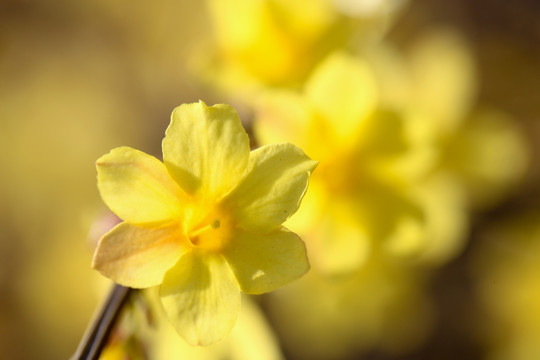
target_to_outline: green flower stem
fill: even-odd
[[[76,352],[71,359],[74,360],[95,360],[99,359],[101,353],[106,344],[110,334],[125,303],[133,289],[118,285],[114,285],[107,299],[91,325],[87,330]]]

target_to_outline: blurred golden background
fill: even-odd
[[[116,358],[169,358],[173,356],[254,359],[253,343],[262,344],[268,358],[456,359],[536,359],[540,358],[540,186],[540,22],[540,4],[534,0],[448,1],[321,0],[313,1],[252,0],[160,1],[149,3],[96,0],[92,2],[5,0],[0,3],[0,197],[1,201],[0,262],[0,353],[4,358],[53,359],[70,357],[110,283],[89,267],[95,242],[112,225],[96,187],[94,160],[114,147],[127,145],[160,157],[160,142],[173,107],[185,102],[229,103],[237,108],[256,144],[284,140],[300,144],[312,158],[321,161],[299,214],[287,224],[306,240],[313,271],[295,284],[268,296],[245,302],[250,313],[228,343],[212,352],[184,353],[174,336],[161,337],[134,330],[144,348],[138,352],[119,350]],[[124,325],[138,330],[142,319]],[[249,327],[255,326],[262,339],[255,339]]]

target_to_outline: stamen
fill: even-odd
[[[220,226],[221,225],[219,219],[216,219],[210,223],[209,224],[194,231],[189,234],[191,238],[194,238],[207,231],[211,229],[218,229]]]

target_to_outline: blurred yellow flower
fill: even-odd
[[[248,137],[235,110],[226,105],[207,106],[200,102],[180,106],[173,111],[171,122],[162,143],[164,162],[142,152],[128,147],[117,148],[97,160],[99,190],[107,206],[124,221],[101,238],[95,253],[92,265],[104,275],[124,286],[143,288],[160,285],[161,301],[169,319],[178,332],[191,344],[208,345],[222,339],[234,325],[240,305],[240,290],[251,295],[271,291],[303,275],[309,268],[303,243],[298,236],[281,225],[298,207],[307,187],[309,177],[317,162],[310,160],[297,146],[286,144],[265,146],[250,152]]]
[[[215,35],[215,44],[210,52],[212,59],[202,73],[207,75],[211,83],[227,90],[228,95],[241,93],[243,101],[253,95],[252,91],[266,86],[297,85],[303,81],[315,65],[329,53],[337,49],[348,47],[352,43],[355,47],[369,38],[378,37],[390,23],[389,19],[396,13],[403,1],[371,0],[342,1],[334,0],[299,0],[295,1],[279,0],[209,0],[208,4]],[[204,57],[208,60],[208,52]]]
[[[496,108],[476,104],[478,82],[473,54],[467,43],[460,33],[450,28],[441,28],[428,31],[410,45],[404,57],[389,46],[379,48],[368,55],[381,89],[380,106],[408,109],[412,109],[423,117],[424,128],[428,131],[437,150],[437,169],[453,177],[451,180],[464,191],[467,208],[484,209],[493,206],[507,195],[509,190],[522,179],[527,167],[527,145],[519,125],[513,117]]]
[[[374,244],[383,245],[394,238],[410,247],[417,247],[422,238],[423,215],[417,201],[412,195],[411,185],[429,169],[432,163],[430,149],[419,129],[418,119],[409,114],[377,109],[378,88],[375,79],[367,63],[342,53],[335,53],[320,64],[308,80],[301,94],[286,91],[274,92],[264,96],[260,103],[255,129],[258,136],[264,143],[293,140],[311,154],[322,161],[318,171],[313,177],[310,194],[306,198],[306,203],[295,218],[291,220],[291,226],[306,236],[310,258],[321,270],[332,272],[343,272],[354,270],[364,262]]]
[[[511,117],[491,108],[473,109],[476,86],[473,60],[465,43],[454,31],[431,31],[413,45],[405,58],[389,45],[380,45],[365,51],[364,57],[355,57],[338,52],[329,56],[316,67],[300,93],[286,90],[268,90],[258,98],[255,130],[262,143],[287,141],[296,143],[321,161],[321,166],[313,178],[310,194],[306,197],[306,204],[289,225],[307,241],[311,262],[323,271],[342,272],[353,270],[364,262],[376,246],[395,255],[408,257],[420,262],[435,265],[443,263],[457,254],[464,245],[471,210],[495,205],[523,176],[527,162],[526,145],[520,130]]]
[[[300,92],[269,90],[258,99],[255,130],[262,143],[292,140],[322,162],[311,180],[310,192],[298,214],[286,224],[299,233],[306,242],[313,271],[300,281],[273,295],[269,303],[274,322],[283,337],[287,351],[301,358],[345,357],[355,350],[373,349],[401,353],[414,349],[424,340],[432,320],[425,290],[429,277],[424,265],[440,265],[458,254],[466,240],[472,205],[492,203],[522,175],[526,156],[523,138],[511,118],[493,110],[481,110],[470,115],[476,89],[472,59],[465,45],[455,33],[433,33],[418,43],[406,58],[389,46],[382,45],[366,50],[362,58],[336,52],[318,65]],[[326,296],[316,301],[308,301],[321,292]]]

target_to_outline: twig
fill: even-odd
[[[77,350],[70,360],[97,360],[106,344],[110,334],[123,307],[132,289],[118,285],[114,285],[106,301],[92,324],[87,330],[81,341]]]

